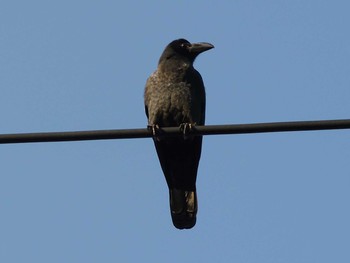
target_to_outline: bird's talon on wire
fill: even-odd
[[[189,135],[193,129],[195,125],[195,123],[181,123],[179,127],[180,131],[182,131],[184,139],[188,139],[189,137]]]
[[[156,135],[159,135],[161,130],[160,129],[159,125],[157,124],[152,124],[154,125],[149,125],[146,127],[150,130],[151,130],[154,140],[155,138],[158,141],[160,141],[160,138]]]

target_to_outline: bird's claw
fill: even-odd
[[[160,140],[159,136],[156,135],[159,135],[161,130],[160,129],[159,125],[158,124],[154,124],[152,125],[148,125],[147,128],[152,132],[153,138],[157,140],[157,141],[161,141]]]
[[[147,128],[148,129],[152,131],[152,135],[155,136],[156,136],[160,128],[159,125],[155,124],[151,125],[148,125]]]
[[[197,124],[195,123],[184,123],[180,124],[179,128],[180,130],[183,134],[184,139],[188,139],[189,138],[189,134],[190,134],[192,130],[193,132],[194,126]]]

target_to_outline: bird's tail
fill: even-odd
[[[196,191],[181,190],[174,188],[169,190],[170,198],[170,205],[172,220],[175,227],[179,229],[189,229],[193,227],[196,223],[197,205],[197,200]]]

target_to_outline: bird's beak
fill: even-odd
[[[211,44],[209,43],[201,42],[199,43],[191,43],[191,46],[188,47],[189,52],[192,53],[199,54],[203,52],[211,49],[215,47]]]

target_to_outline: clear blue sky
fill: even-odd
[[[350,262],[350,190],[350,130],[338,131],[298,132],[289,133],[212,136],[205,137],[198,178],[199,211],[197,225],[191,230],[181,231],[174,228],[170,218],[167,189],[151,139],[0,145],[0,262],[8,263],[27,262],[43,263],[80,262],[264,262]],[[0,133],[136,128],[141,128],[147,125],[143,103],[143,90],[146,79],[155,69],[160,55],[166,44],[179,37],[212,43],[216,47],[198,58],[195,65],[202,75],[207,89],[207,124],[245,123],[350,118],[350,1],[299,0],[291,1],[127,1],[4,1],[0,2]]]

